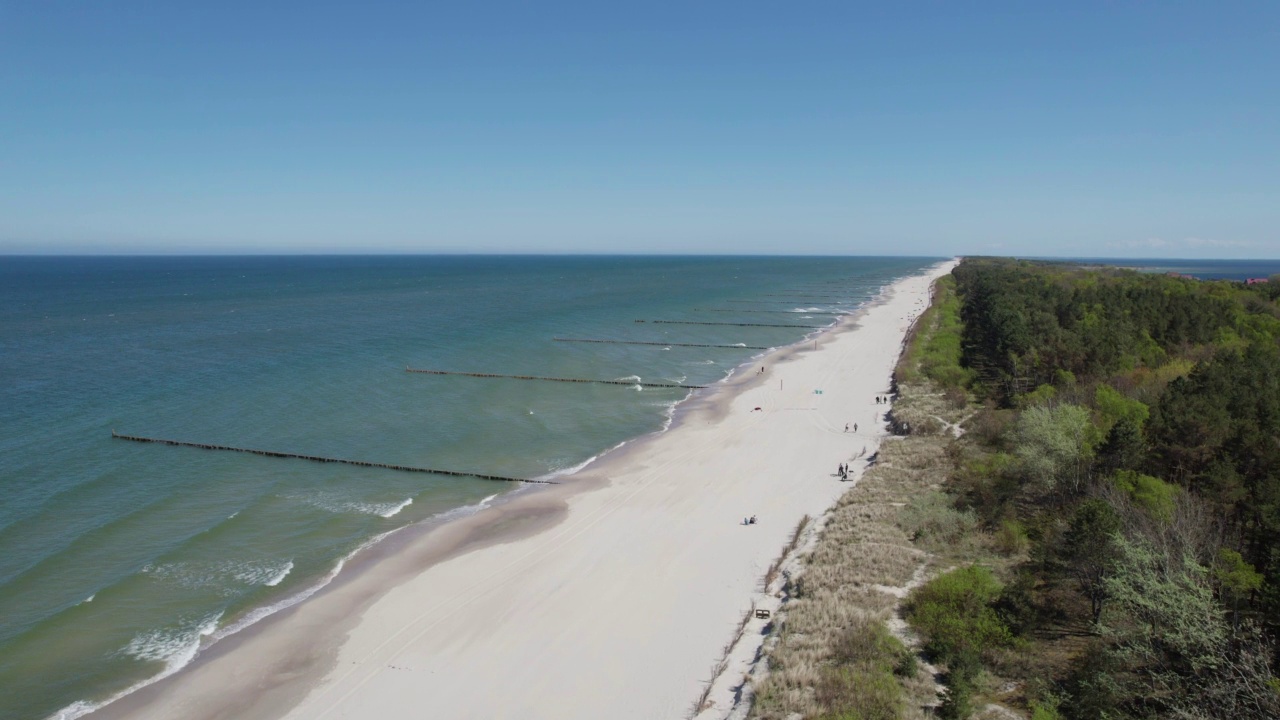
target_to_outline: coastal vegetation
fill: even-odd
[[[1088,720],[1108,718],[1280,718],[1280,684],[1275,675],[1280,612],[1280,283],[1244,284],[999,259],[968,259],[935,286],[935,300],[912,333],[898,370],[892,426],[905,437],[884,442],[875,464],[832,512],[802,575],[792,580],[780,625],[768,646],[770,673],[759,685],[753,715],[760,718],[983,717]],[[858,651],[843,651],[856,632]]]
[[[954,270],[963,326],[962,365],[973,372],[967,387],[980,407],[965,438],[950,449],[960,466],[946,485],[957,509],[974,513],[982,531],[1005,535],[1006,586],[991,605],[1014,634],[1014,645],[983,660],[983,671],[1018,688],[1004,699],[1048,718],[1259,718],[1280,716],[1280,687],[1273,672],[1280,605],[1280,445],[1280,309],[1270,288],[1096,268],[972,258]]]
[[[947,452],[955,429],[969,411],[936,382],[917,370],[910,385],[900,380],[896,414],[918,430],[882,444],[870,468],[825,517],[816,542],[805,558],[802,571],[786,579],[784,610],[765,646],[767,673],[755,683],[751,717],[772,720],[796,717],[837,719],[926,718],[938,703],[937,668],[919,658],[915,638],[898,615],[903,599],[937,569],[971,562],[986,542],[976,534],[976,516],[955,509],[941,488],[954,463]],[[918,367],[928,357],[934,372],[959,375],[959,328],[955,305],[950,328],[955,342],[932,342],[942,319],[937,302],[921,316],[900,366]],[[946,293],[946,285],[940,282],[934,293]]]

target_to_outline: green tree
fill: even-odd
[[[1112,478],[1115,486],[1127,493],[1133,502],[1153,517],[1166,522],[1172,519],[1179,491],[1177,486],[1165,482],[1155,477],[1130,470],[1121,470]]]
[[[1233,634],[1222,606],[1213,599],[1209,571],[1187,553],[1159,550],[1144,541],[1133,541],[1117,534],[1115,573],[1106,581],[1111,595],[1106,632],[1116,642],[1110,651],[1116,668],[1125,668],[1121,678],[1127,702],[1141,716],[1242,720],[1280,717],[1280,692],[1270,664],[1271,647],[1257,628],[1248,625]]]
[[[1134,469],[1142,466],[1146,458],[1147,446],[1140,424],[1133,419],[1126,417],[1122,417],[1111,426],[1104,441],[1097,450],[1095,466],[1097,472],[1103,476],[1111,475],[1122,469]]]
[[[1121,528],[1121,520],[1113,508],[1103,500],[1094,498],[1086,500],[1078,506],[1065,535],[1063,549],[1064,559],[1078,582],[1081,591],[1090,601],[1092,622],[1096,625],[1099,621],[1108,593],[1106,581],[1111,572],[1116,555],[1113,537]]]
[[[1038,406],[1027,409],[1019,418],[1015,435],[1015,453],[1021,462],[1025,474],[1038,488],[1048,491],[1065,491],[1071,494],[1079,493],[1086,478],[1096,439],[1096,428],[1092,425],[1087,409],[1076,405],[1063,404],[1053,407]]]
[[[1137,680],[1128,690],[1148,706],[1169,708],[1176,705],[1183,692],[1186,679],[1212,673],[1218,669],[1227,648],[1229,634],[1222,608],[1215,601],[1207,580],[1209,572],[1186,553],[1165,554],[1143,541],[1132,541],[1117,534],[1113,539],[1115,547],[1114,572],[1104,580],[1113,614],[1103,631],[1117,639],[1116,652],[1123,664],[1133,672]]]
[[[1126,420],[1140,428],[1148,420],[1150,411],[1147,405],[1138,400],[1127,397],[1111,386],[1106,384],[1099,384],[1095,391],[1094,405],[1101,419],[1100,428],[1107,432],[1119,421]]]
[[[1262,588],[1264,577],[1236,551],[1226,548],[1221,548],[1213,569],[1213,577],[1219,589],[1219,593],[1225,603],[1231,610],[1233,627],[1239,627],[1239,611],[1241,603],[1254,593]]]

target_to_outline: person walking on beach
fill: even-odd
[[[854,423],[853,426],[853,431],[856,433],[858,431],[858,427],[857,423]]]
[[[847,422],[844,429],[844,432],[849,432],[849,425]]]

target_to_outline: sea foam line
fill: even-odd
[[[202,622],[193,638],[165,658],[165,668],[155,675],[144,679],[100,701],[79,700],[50,715],[46,720],[74,720],[97,710],[168,677],[190,664],[205,649],[279,612],[303,602],[331,583],[353,557],[403,529],[411,526],[407,525],[375,535],[338,560],[332,569],[317,582],[273,604],[253,609],[225,627],[217,628],[217,622],[221,619],[222,611]],[[495,494],[483,498],[480,502],[439,513],[428,520],[452,520],[484,510],[499,495]],[[141,635],[121,651],[143,659],[162,659],[140,655],[153,651]],[[275,586],[293,569],[293,562],[289,561],[281,571],[265,584]]]
[[[276,574],[264,583],[267,586],[276,586],[285,579],[294,567],[294,563],[292,561],[288,561],[284,567]]]
[[[164,667],[159,673],[136,683],[102,701],[94,702],[83,700],[77,701],[49,716],[49,720],[74,720],[97,710],[122,698],[168,677],[185,667],[198,655],[203,638],[211,635],[222,615],[221,610],[200,622],[194,630],[177,635],[167,634],[162,630],[149,631],[138,635],[121,651],[140,660],[164,662]]]

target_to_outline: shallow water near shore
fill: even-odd
[[[796,342],[812,329],[763,325],[826,325],[834,312],[851,311],[893,279],[918,272],[936,260],[869,258],[316,257],[308,258],[5,258],[0,269],[0,486],[0,718],[74,717],[113,695],[188,663],[199,648],[315,591],[357,549],[398,528],[473,512],[512,486],[488,481],[112,440],[111,432],[520,477],[554,477],[633,437],[663,428],[683,389],[409,374],[404,367],[663,383],[711,384],[761,351],[743,348],[684,347],[676,344],[778,346]],[[673,345],[556,342],[555,337],[622,339]],[[756,325],[653,324],[636,319]]]

